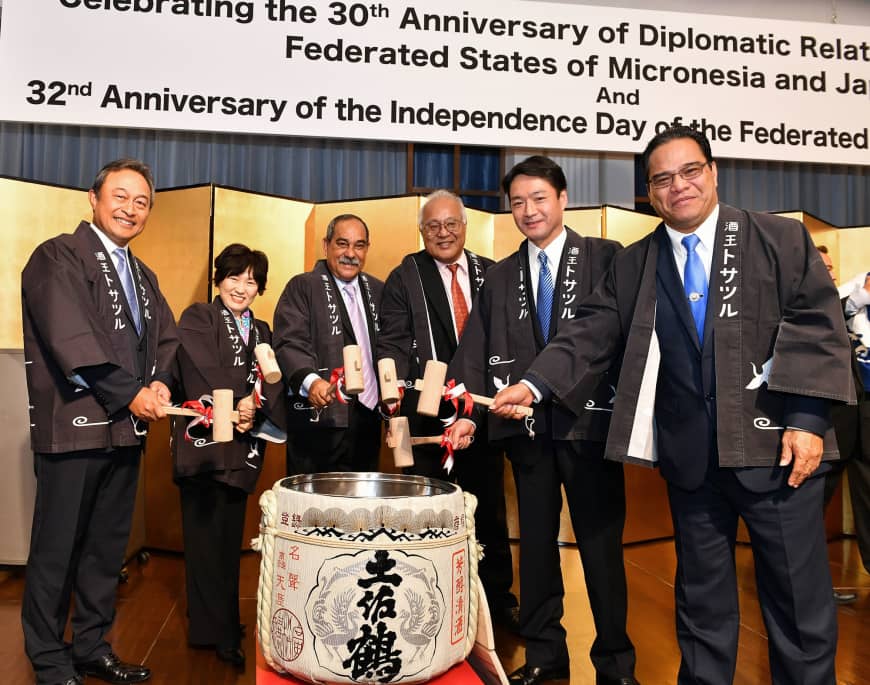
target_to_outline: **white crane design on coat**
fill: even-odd
[[[753,361],[749,363],[752,365],[753,378],[746,387],[747,390],[754,390],[760,387],[764,383],[768,382],[768,380],[772,363],[772,357],[763,364],[760,373],[757,369]]]

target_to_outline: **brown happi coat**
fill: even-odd
[[[218,388],[233,389],[234,404],[254,390],[256,375],[254,349],[258,343],[271,343],[272,336],[268,324],[251,316],[252,325],[247,344],[238,332],[233,316],[217,296],[211,304],[197,303],[185,310],[179,321],[178,329],[181,344],[178,351],[178,365],[182,396],[188,400],[196,400]],[[217,480],[252,493],[260,472],[265,450],[265,441],[252,437],[250,433],[233,432],[233,441],[226,443],[217,443],[211,440],[211,431],[196,426],[190,430],[192,440],[186,439],[185,432],[190,419],[179,417],[174,419],[173,443],[174,473],[175,478],[207,473]],[[262,382],[263,405],[257,411],[254,431],[266,418],[280,428],[285,424],[285,395],[283,382],[268,384]]]
[[[154,379],[172,384],[171,370],[178,341],[173,315],[159,290],[156,275],[130,253],[131,273],[137,287],[142,321],[141,335],[137,335],[120,281],[110,257],[89,223],[82,221],[73,234],[63,234],[45,242],[35,250],[22,273],[22,299],[26,372],[31,409],[31,441],[34,452],[61,453],[82,450],[138,445],[147,430],[146,424],[136,420],[124,406],[108,416],[105,407],[107,401],[77,378],[76,369],[109,365],[123,369],[145,387]]]

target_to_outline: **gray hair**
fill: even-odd
[[[329,223],[326,230],[325,240],[330,243],[334,235],[336,225],[342,221],[355,220],[364,226],[366,242],[369,243],[369,229],[365,221],[360,217],[354,214],[346,213],[334,217]]]
[[[467,224],[467,218],[464,204],[459,196],[449,190],[443,189],[439,189],[434,191],[424,198],[424,202],[421,206],[418,212],[418,226],[422,228],[423,214],[425,207],[430,201],[442,198],[449,198],[454,200],[459,204],[461,215],[461,219],[463,223]]]

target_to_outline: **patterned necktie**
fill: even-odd
[[[367,324],[363,313],[357,303],[355,288],[351,285],[342,287],[346,295],[351,322],[356,340],[361,349],[364,390],[357,397],[367,408],[372,409],[377,405],[378,396],[377,378],[373,370],[372,356]]]
[[[451,272],[451,296],[457,334],[457,341],[461,338],[469,313],[468,306],[463,292],[457,277],[458,263],[448,265],[448,268]]]
[[[703,337],[708,290],[707,277],[701,259],[695,250],[700,241],[697,235],[693,234],[683,237],[681,242],[688,252],[684,272],[684,287],[696,326],[699,343],[703,346]]]
[[[130,270],[127,263],[126,252],[123,248],[116,248],[114,251],[117,261],[116,267],[120,279],[130,308],[137,333],[141,332],[139,305],[138,299]]]
[[[538,259],[540,267],[536,305],[536,309],[545,344],[549,341],[550,326],[554,289],[552,275],[549,269],[547,255],[542,249],[538,254]]]

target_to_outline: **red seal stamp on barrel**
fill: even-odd
[[[272,648],[279,658],[286,662],[291,662],[298,658],[304,648],[304,634],[302,625],[298,618],[289,610],[282,608],[273,614],[271,625]]]

